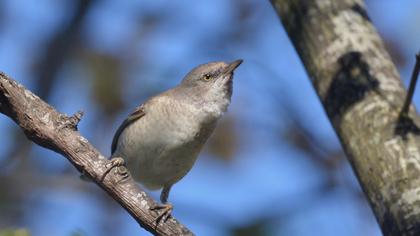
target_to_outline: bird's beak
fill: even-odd
[[[236,60],[228,64],[228,65],[225,69],[224,73],[227,74],[231,73],[244,61],[240,59],[238,60]]]

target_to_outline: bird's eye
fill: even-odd
[[[211,75],[207,74],[206,74],[201,78],[205,81],[209,81],[212,80],[213,77]]]

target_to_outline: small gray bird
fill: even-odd
[[[231,63],[216,62],[200,65],[187,74],[179,85],[150,99],[138,108],[125,119],[116,132],[112,144],[111,150],[113,162],[121,164],[125,162],[127,167],[135,180],[139,182],[147,188],[153,190],[162,189],[160,197],[162,204],[153,208],[153,210],[163,209],[157,220],[170,217],[172,206],[167,201],[171,187],[189,172],[196,160],[199,153],[214,129],[218,120],[227,109],[231,99],[233,78],[233,72],[243,61],[237,60]]]

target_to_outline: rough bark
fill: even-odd
[[[188,229],[173,218],[168,219],[166,222],[161,221],[158,225],[154,222],[159,213],[149,209],[157,204],[143,192],[130,176],[125,178],[121,173],[125,172],[126,168],[114,168],[102,182],[101,177],[106,170],[109,161],[84,138],[77,130],[77,125],[81,117],[81,113],[77,113],[70,117],[56,111],[56,110],[24,87],[0,72],[0,112],[8,116],[18,124],[28,138],[39,145],[59,153],[66,157],[80,172],[88,176],[120,204],[124,208],[128,211],[131,215],[143,228],[156,235],[193,235]]]
[[[58,77],[56,75],[64,62],[74,50],[80,35],[79,31],[83,24],[85,18],[94,4],[94,0],[76,0],[72,2],[75,10],[73,15],[63,23],[64,27],[60,27],[57,31],[45,45],[48,45],[42,54],[31,62],[37,65],[32,75],[34,79],[34,86],[33,91],[41,98],[48,101]],[[33,143],[28,140],[22,141],[22,137],[20,131],[15,128],[12,132],[14,137],[12,143],[13,144],[5,154],[6,158],[3,158],[3,162],[10,162],[12,158],[20,158],[21,165],[26,159],[21,157],[27,156],[30,152]],[[21,166],[18,168],[25,168],[25,166]]]
[[[363,1],[359,0],[270,0],[281,20],[304,65],[316,91],[338,136],[355,173],[370,203],[384,235],[420,235],[420,155],[419,118],[413,108],[408,118],[402,120],[398,119],[406,94],[397,71],[381,40],[367,14]]]

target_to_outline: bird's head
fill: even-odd
[[[222,62],[215,62],[199,65],[187,74],[178,87],[187,90],[189,95],[198,103],[209,108],[216,107],[225,112],[232,96],[233,76],[234,71],[244,60],[236,60],[230,63]]]

